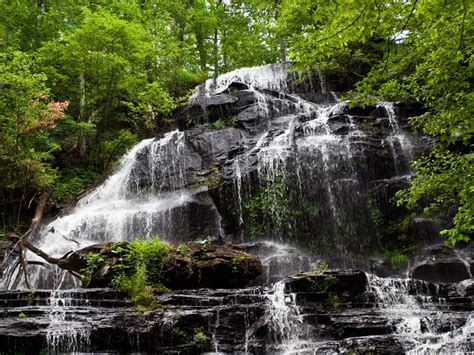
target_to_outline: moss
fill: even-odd
[[[237,121],[237,116],[229,116],[231,117],[220,118],[213,122],[212,122],[211,126],[215,129],[220,129],[234,126]]]
[[[211,165],[209,169],[210,171],[210,175],[207,180],[207,185],[209,189],[216,189],[220,187],[221,183],[221,179],[219,171],[216,165]]]
[[[341,305],[340,300],[337,294],[333,293],[330,293],[328,296],[328,301],[333,311],[338,311],[341,309]]]

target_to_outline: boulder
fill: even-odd
[[[263,273],[263,267],[261,261],[255,256],[245,252],[240,248],[228,245],[219,245],[207,242],[200,243],[192,242],[190,243],[171,246],[167,255],[159,265],[152,265],[151,269],[160,271],[159,278],[164,286],[173,289],[211,288],[232,288],[243,287]],[[117,265],[125,265],[127,270],[127,262],[120,250],[125,251],[130,249],[130,243],[124,242],[110,242],[90,246],[66,255],[61,259],[59,265],[63,268],[79,274],[84,274],[87,264],[87,256],[93,253],[101,254],[103,260],[96,271],[86,279],[83,286],[91,288],[111,286],[112,280],[116,274]]]
[[[411,260],[411,276],[416,279],[427,281],[445,283],[454,283],[469,279],[472,277],[468,260],[456,249],[442,245],[435,245],[423,249]]]

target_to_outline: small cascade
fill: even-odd
[[[302,272],[310,271],[315,263],[316,263],[322,260],[314,254],[310,255],[306,255],[296,248],[292,247],[287,244],[278,243],[273,241],[260,241],[241,244],[239,246],[248,252],[258,256],[261,260],[265,270],[264,277],[258,281],[266,285],[280,281],[291,275],[292,275]]]
[[[413,146],[409,138],[406,133],[402,131],[396,118],[396,115],[393,103],[387,102],[382,102],[378,105],[386,111],[391,131],[391,133],[384,141],[390,148],[394,162],[395,168],[398,176],[403,175],[411,175],[410,163],[414,160],[413,151]]]
[[[272,285],[268,290],[266,297],[269,300],[266,317],[270,330],[272,338],[271,348],[275,351],[286,353],[292,353],[297,350],[301,349],[309,338],[310,334],[309,329],[302,319],[300,308],[296,305],[296,295],[291,293],[286,293],[286,285],[284,281],[279,281]]]
[[[279,91],[285,91],[287,86],[288,72],[288,68],[287,64],[281,63],[279,64],[270,64],[257,67],[241,68],[219,76],[215,79],[211,79],[207,80],[204,86],[206,96],[222,92],[227,89],[229,85],[235,82],[241,83],[247,85],[253,89]]]
[[[396,333],[407,342],[406,348],[407,354],[415,355],[420,354],[464,354],[471,350],[469,343],[474,335],[474,318],[472,314],[467,315],[451,311],[446,307],[444,298],[439,295],[439,286],[421,281],[406,279],[380,278],[373,275],[367,274],[370,287],[375,294],[377,303],[381,313],[393,322]],[[430,286],[435,289],[429,293]]]
[[[92,328],[91,325],[84,321],[72,320],[68,318],[72,304],[72,298],[69,291],[52,291],[49,301],[50,303],[49,324],[46,330],[46,339],[48,347],[48,351],[55,353],[62,352],[75,352],[87,349]]]

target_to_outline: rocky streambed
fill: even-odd
[[[209,352],[230,353],[268,353],[283,352],[306,353],[399,353],[434,350],[450,353],[466,353],[474,351],[473,325],[474,295],[474,283],[470,279],[460,284],[442,284],[413,280],[381,278],[356,270],[328,270],[294,275],[274,284],[237,289],[209,289],[179,290],[154,295],[161,306],[155,311],[136,313],[124,293],[107,288],[66,290],[4,291],[0,294],[0,353],[83,352],[191,353]]]

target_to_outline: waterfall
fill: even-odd
[[[462,326],[458,327],[451,323],[453,312],[444,306],[444,299],[435,293],[431,295],[426,295],[427,283],[410,279],[380,278],[374,275],[367,274],[370,287],[375,293],[378,306],[382,314],[394,323],[396,334],[410,341],[410,348],[406,349],[408,355],[435,354],[464,354],[471,350],[467,344],[474,334],[474,315],[469,314]],[[441,324],[443,328],[450,328],[453,330],[442,332],[436,330]]]
[[[279,63],[281,64],[270,64],[257,67],[241,68],[219,76],[215,79],[208,79],[204,85],[205,93],[208,96],[212,94],[219,93],[228,88],[231,83],[237,82],[247,85],[253,89],[279,91],[285,91],[287,86],[288,72],[288,66],[285,64]]]
[[[319,270],[328,267],[366,267],[367,259],[382,242],[371,209],[385,208],[389,223],[392,219],[389,201],[395,191],[406,185],[412,174],[410,164],[417,156],[420,143],[405,128],[395,104],[382,102],[370,108],[354,107],[326,90],[324,78],[319,76],[323,90],[315,96],[292,93],[287,65],[278,64],[236,70],[208,81],[196,90],[189,104],[196,123],[166,134],[160,139],[144,139],[127,153],[106,181],[82,198],[71,211],[44,225],[33,243],[52,256],[58,257],[93,244],[115,241],[130,241],[137,236],[148,238],[158,235],[167,242],[186,242],[200,237],[221,236],[225,242],[239,242],[240,249],[260,257],[265,271],[246,288],[237,290],[211,289],[176,290],[155,296],[165,309],[140,315],[131,310],[125,295],[115,290],[63,290],[80,285],[58,267],[29,265],[30,281],[40,292],[4,291],[0,300],[7,310],[1,315],[7,320],[0,330],[0,335],[17,336],[17,329],[28,329],[38,313],[41,342],[46,341],[49,352],[80,352],[103,348],[112,351],[123,345],[133,351],[192,351],[197,328],[216,353],[340,353],[390,351],[412,354],[472,352],[473,316],[464,310],[472,306],[471,284],[465,283],[466,295],[458,290],[462,285],[443,285],[408,279],[382,278],[355,270]],[[13,276],[2,282],[3,288],[10,288],[22,278],[19,267],[5,271]],[[230,119],[234,126],[215,128],[212,121]],[[215,95],[215,115],[202,116]],[[35,255],[27,253],[28,261],[42,261]],[[310,272],[318,262],[325,262],[316,272]],[[465,267],[469,270],[471,259],[465,257]],[[197,206],[206,206],[207,216]],[[105,342],[101,337],[114,334]]]
[[[271,346],[275,348],[278,352],[288,353],[292,353],[305,347],[310,337],[310,330],[304,322],[301,315],[301,311],[296,302],[296,294],[285,293],[286,285],[284,281],[279,281],[272,285],[267,292],[266,296],[268,300],[267,315],[266,315],[271,331],[272,339]]]
[[[166,241],[173,241],[182,226],[189,222],[185,206],[194,201],[191,191],[186,189],[186,168],[184,156],[184,133],[176,131],[167,133],[162,139],[146,139],[135,146],[121,160],[116,171],[101,185],[80,200],[72,211],[43,226],[35,242],[38,247],[50,255],[60,257],[69,252],[97,243],[115,241],[130,241],[135,237],[149,238],[158,235]],[[65,286],[78,285],[72,277],[63,278],[56,267],[30,266],[32,284],[40,288],[59,287],[58,282],[63,282]],[[39,257],[29,251],[27,256],[29,260],[42,261]],[[9,270],[19,276],[19,270]]]
[[[76,352],[86,348],[89,344],[89,339],[92,328],[89,323],[82,321],[68,319],[69,313],[72,312],[71,306],[73,305],[72,295],[67,291],[58,291],[52,291],[49,301],[50,305],[49,318],[49,324],[46,330],[46,341],[50,352],[56,353],[65,351]],[[75,308],[74,312],[79,312]]]

